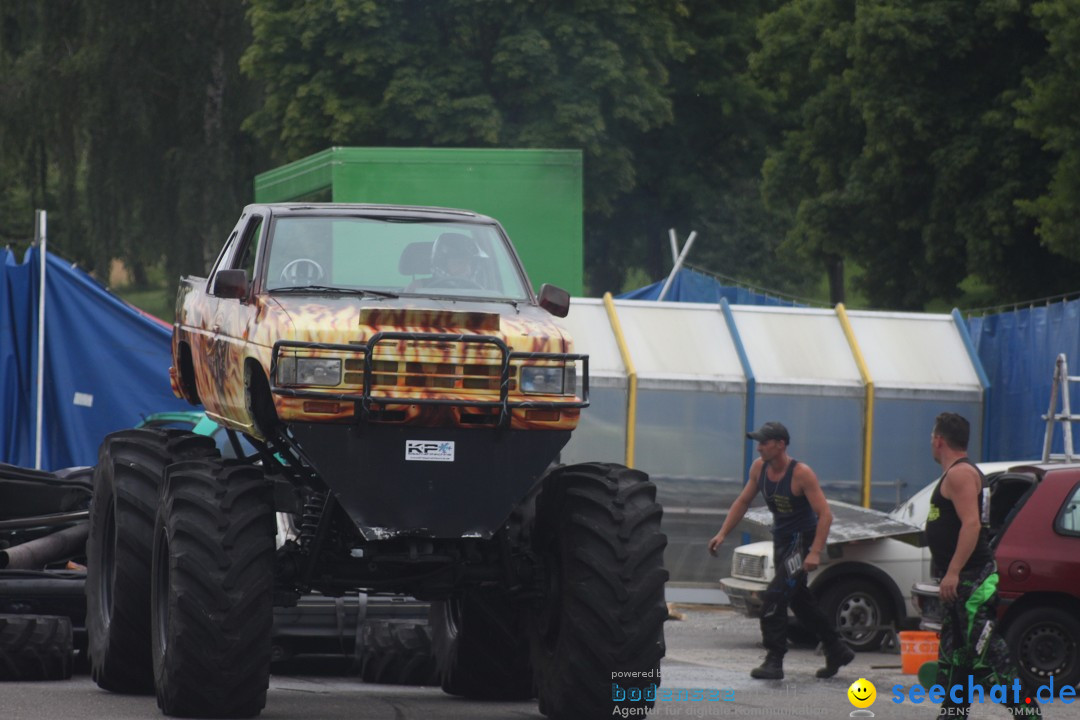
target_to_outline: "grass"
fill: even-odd
[[[167,288],[163,286],[158,288],[137,288],[127,287],[113,289],[114,294],[140,309],[169,323],[173,322],[174,318],[175,296],[175,288]]]
[[[136,307],[169,323],[173,323],[176,292],[176,285],[166,280],[163,262],[145,268],[145,281],[139,285],[131,284],[129,275],[119,261],[114,261],[114,266],[109,279],[111,292]]]

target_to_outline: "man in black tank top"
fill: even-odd
[[[932,560],[932,572],[940,581],[940,594],[945,610],[940,636],[937,683],[945,689],[945,698],[938,717],[967,717],[969,686],[981,685],[984,689],[980,697],[989,697],[992,685],[1011,685],[1018,675],[1005,642],[994,629],[998,575],[988,540],[989,494],[985,478],[967,456],[970,428],[967,420],[956,413],[942,413],[936,418],[931,440],[933,458],[945,469],[932,495],[926,523],[926,534]],[[1042,717],[1034,692],[1026,692],[1023,697],[1031,702],[1006,703],[1006,708],[1015,716]],[[962,686],[958,701],[949,690],[955,686]]]
[[[813,629],[824,644],[826,663],[815,675],[820,678],[832,677],[839,669],[854,660],[854,654],[842,641],[836,630],[818,607],[807,585],[807,575],[819,566],[833,516],[815,474],[809,466],[790,457],[786,452],[791,438],[786,428],[780,422],[767,422],[755,432],[747,434],[747,438],[757,440],[760,457],[752,463],[748,481],[730,509],[721,529],[709,542],[709,550],[714,555],[726,537],[743,517],[755,495],[760,492],[773,515],[774,564],[776,575],[765,590],[761,621],[763,643],[767,652],[764,663],[751,671],[751,676],[760,679],[780,679],[784,677],[782,662],[787,649],[788,606],[806,627]]]

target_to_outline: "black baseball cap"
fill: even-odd
[[[762,442],[773,440],[783,440],[785,443],[790,444],[790,437],[787,428],[779,422],[773,421],[764,423],[758,430],[746,434],[746,438]]]

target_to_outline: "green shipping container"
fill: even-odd
[[[582,152],[577,150],[413,148],[363,148],[335,147],[261,174],[255,177],[255,202],[265,203],[297,201],[375,203],[438,206],[471,210],[495,218],[503,225],[518,251],[535,289],[545,282],[558,285],[577,297],[583,295],[583,191]]]

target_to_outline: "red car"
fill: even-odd
[[[998,614],[999,626],[1022,672],[1034,686],[1046,684],[1052,676],[1057,687],[1080,684],[1080,464],[1041,464],[1015,467],[997,477],[991,488],[991,536],[1000,578]],[[922,625],[925,629],[939,629],[940,609],[936,585],[917,584],[912,598],[923,618]]]

